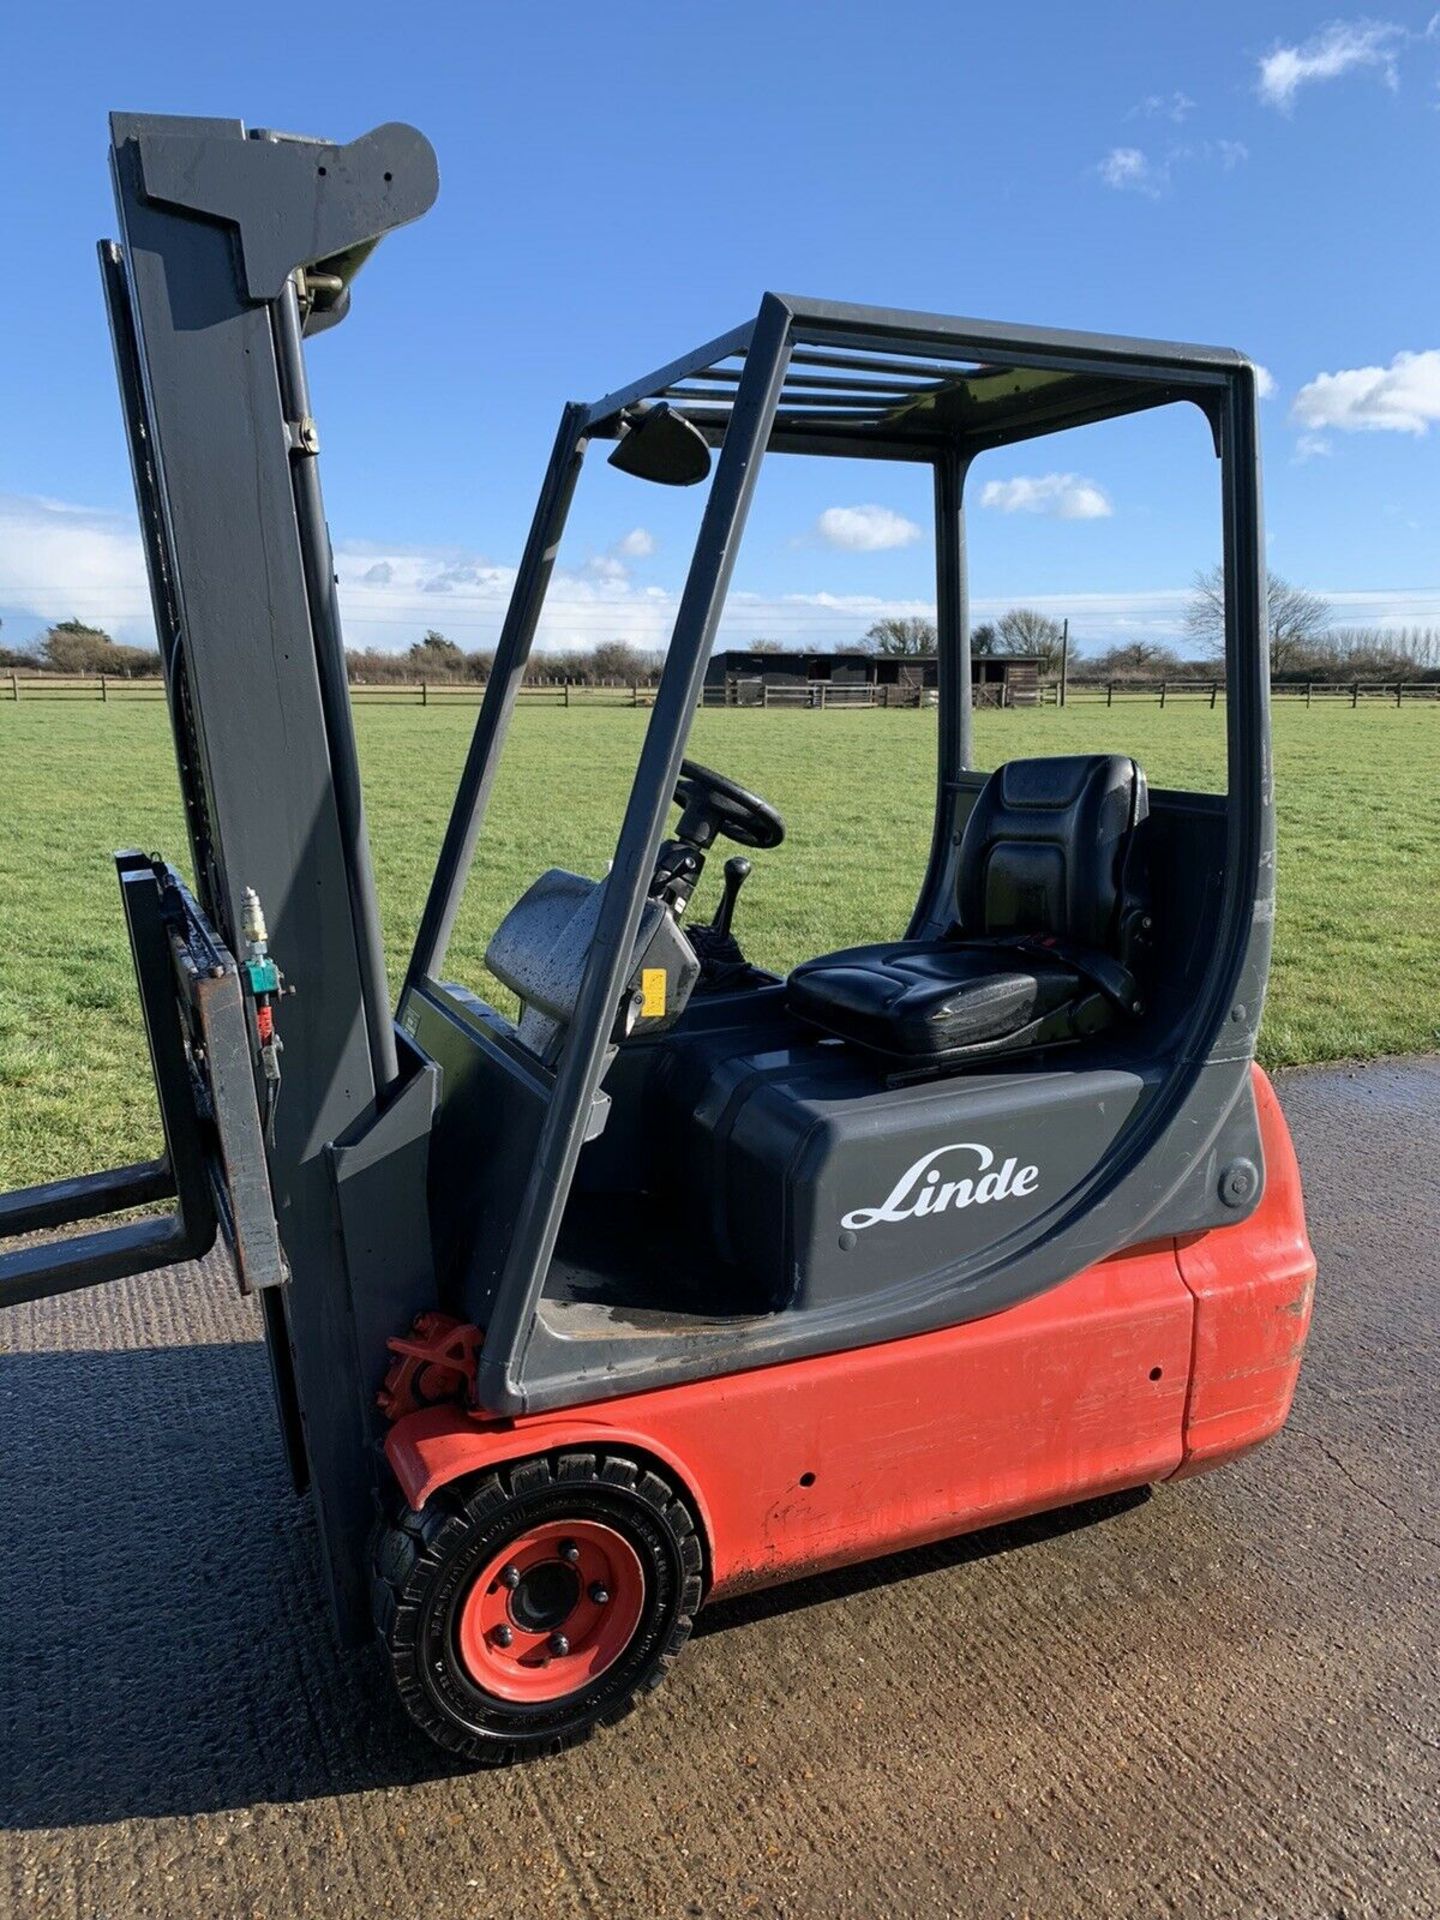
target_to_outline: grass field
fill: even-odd
[[[154,1152],[158,1135],[109,851],[125,844],[164,850],[183,865],[185,848],[165,714],[161,705],[34,705],[0,709],[0,1190]],[[1440,1034],[1440,716],[1429,709],[1281,710],[1275,720],[1280,856],[1276,959],[1261,1048],[1267,1064],[1283,1064],[1435,1047]],[[934,716],[913,712],[720,712],[698,715],[691,750],[775,801],[791,825],[785,847],[759,858],[741,908],[740,930],[754,958],[779,968],[831,947],[901,932],[926,860],[932,801]],[[481,955],[493,924],[534,874],[551,863],[603,871],[647,714],[620,709],[522,712],[447,971],[482,988]],[[390,966],[398,974],[411,942],[474,714],[381,707],[357,715]],[[1223,714],[1196,707],[1083,707],[979,716],[976,755],[984,766],[1021,754],[1118,748],[1136,753],[1155,784],[1218,788],[1223,778]]]

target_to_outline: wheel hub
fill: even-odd
[[[617,1529],[596,1520],[545,1522],[516,1536],[480,1570],[460,1606],[457,1628],[458,1649],[462,1665],[475,1685],[505,1700],[530,1703],[558,1700],[587,1686],[617,1660],[629,1644],[640,1621],[646,1598],[645,1573],[635,1549]]]
[[[549,1633],[561,1627],[574,1611],[580,1597],[581,1587],[579,1579],[572,1567],[557,1559],[539,1562],[524,1574],[508,1600],[511,1622],[522,1631],[530,1633]]]

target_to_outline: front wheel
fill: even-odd
[[[411,1719],[440,1746],[488,1766],[560,1751],[626,1714],[641,1693],[657,1687],[688,1637],[701,1594],[701,1549],[692,1514],[676,1490],[657,1474],[623,1457],[576,1453],[522,1461],[435,1496],[422,1511],[406,1510],[376,1536],[375,1619],[394,1684]]]

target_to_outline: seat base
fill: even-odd
[[[1109,1024],[1115,1010],[1082,969],[1042,949],[949,939],[884,943],[847,949],[803,963],[788,978],[787,1005],[792,1013],[822,1031],[882,1055],[903,1068],[921,1068],[1086,1037]]]

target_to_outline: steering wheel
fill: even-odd
[[[686,758],[673,796],[682,813],[676,837],[703,851],[719,835],[760,851],[774,848],[784,840],[786,828],[782,816],[765,801],[722,774]]]

